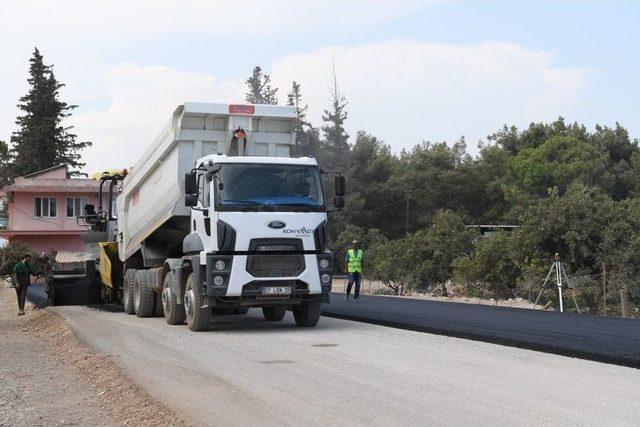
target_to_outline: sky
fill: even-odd
[[[425,141],[452,143],[464,136],[470,153],[477,154],[477,144],[507,124],[523,128],[532,122],[551,121],[560,116],[593,128],[596,124],[615,126],[616,121],[628,129],[632,138],[640,137],[640,85],[637,78],[640,67],[640,1],[468,1],[440,0],[268,1],[222,0],[54,1],[0,1],[0,14],[4,36],[0,40],[0,140],[8,141],[15,127],[18,99],[27,92],[28,61],[36,46],[62,83],[61,100],[79,106],[68,120],[80,140],[94,142],[83,154],[86,172],[131,166],[155,137],[178,104],[187,101],[243,103],[246,90],[244,82],[255,65],[261,65],[277,87],[280,103],[284,104],[293,79],[300,83],[312,124],[321,125],[322,110],[329,107],[333,62],[340,91],[348,101],[346,126],[352,142],[360,129],[377,136],[397,152]]]

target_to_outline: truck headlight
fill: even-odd
[[[330,282],[331,280],[331,276],[328,274],[323,274],[321,277],[321,279],[322,283],[326,284]]]
[[[321,259],[319,264],[322,269],[326,269],[329,268],[329,260],[325,259]]]
[[[226,265],[225,261],[221,260],[219,260],[215,262],[215,266],[216,270],[224,270],[226,266]]]
[[[213,280],[215,286],[220,286],[224,284],[224,278],[221,276],[215,276]]]

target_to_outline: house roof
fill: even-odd
[[[17,181],[12,184],[0,188],[0,195],[10,192],[96,192],[99,188],[100,182],[89,179],[58,179],[36,180],[26,179]]]
[[[60,164],[60,165],[53,166],[30,174],[25,175],[21,178],[33,178],[43,174],[49,173],[49,172],[64,168],[66,170],[68,165],[64,164]]]
[[[77,193],[94,192],[99,189],[100,182],[95,180],[84,178],[68,178],[66,173],[67,169],[67,165],[61,164],[26,175],[15,179],[13,183],[0,188],[0,195],[5,195],[10,192],[65,192]]]

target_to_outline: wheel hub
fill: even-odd
[[[169,287],[167,287],[163,290],[162,295],[162,302],[163,308],[165,312],[169,312],[171,297],[171,291]]]
[[[187,314],[191,316],[193,313],[193,309],[195,305],[195,295],[193,289],[189,290],[185,293],[184,302],[185,307]]]

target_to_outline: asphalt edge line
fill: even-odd
[[[577,350],[564,347],[536,343],[520,340],[510,339],[489,335],[439,328],[415,325],[409,323],[368,318],[363,316],[322,312],[322,316],[371,324],[399,329],[432,334],[488,343],[558,355],[626,367],[640,369],[640,360],[636,359]]]

